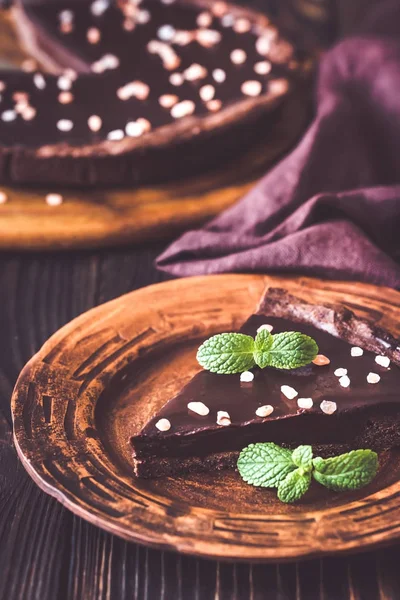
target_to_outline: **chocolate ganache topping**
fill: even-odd
[[[329,358],[330,364],[319,366],[311,362],[308,366],[292,370],[268,368],[264,369],[254,368],[254,381],[242,382],[239,374],[229,375],[219,375],[204,371],[199,372],[178,395],[167,403],[151,421],[146,424],[140,435],[164,439],[167,447],[168,439],[176,435],[184,437],[204,431],[218,431],[222,426],[217,424],[219,410],[229,414],[229,422],[224,425],[233,432],[231,436],[234,443],[237,427],[252,425],[256,426],[266,421],[286,421],[292,417],[304,414],[316,414],[328,419],[334,413],[351,413],[362,407],[400,404],[400,369],[389,361],[390,366],[384,367],[376,362],[376,354],[364,350],[361,356],[352,356],[352,346],[346,341],[335,337],[308,324],[294,323],[286,319],[273,317],[266,318],[261,315],[253,315],[242,328],[240,332],[255,336],[257,328],[267,323],[272,326],[274,333],[297,330],[316,339],[321,353]],[[195,401],[204,403],[209,410],[208,414],[198,415],[188,408],[188,404]],[[159,431],[156,425],[160,418],[168,419],[171,426],[167,431]],[[259,417],[256,413],[259,408],[268,405],[274,409],[267,417]],[[333,427],[329,441],[342,438],[342,434]],[[376,384],[369,383],[371,373],[378,375]],[[289,386],[296,394],[292,399],[290,391],[282,390],[282,386]],[[318,437],[319,431],[309,433],[314,440]],[[305,398],[313,402],[302,402]],[[301,408],[306,405],[310,408]]]
[[[170,165],[163,169],[161,149],[186,143],[192,163],[197,157],[199,165],[205,160],[193,140],[207,139],[210,157],[216,158],[210,141],[217,129],[222,142],[216,146],[221,160],[261,135],[256,125],[264,116],[264,135],[269,133],[264,114],[276,108],[286,95],[302,65],[292,45],[264,15],[211,0],[128,0],[113,3],[108,0],[39,2],[31,0],[22,0],[16,6],[14,14],[21,38],[32,54],[48,67],[49,72],[0,71],[0,145],[1,149],[0,174],[2,180],[85,183],[158,180],[168,176]],[[93,158],[106,155],[116,156],[136,152],[135,159],[104,175],[93,166]],[[54,156],[58,158],[54,173],[31,164],[33,157],[44,162]],[[143,155],[155,151],[152,172],[143,162]],[[92,161],[84,167],[73,163],[78,159]],[[71,164],[58,165],[62,158],[68,159]],[[238,122],[243,124],[239,135]]]

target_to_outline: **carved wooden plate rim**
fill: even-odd
[[[265,288],[269,286],[282,287],[303,298],[317,302],[340,302],[359,312],[380,313],[380,324],[399,335],[400,293],[393,290],[359,283],[325,281],[307,278],[272,277],[261,275],[215,275],[175,280],[143,288],[90,310],[64,326],[50,338],[24,368],[15,387],[12,399],[15,444],[23,464],[36,483],[77,515],[127,540],[205,557],[262,561],[285,560],[364,549],[379,544],[385,544],[400,536],[400,483],[396,481],[370,494],[340,505],[316,510],[305,508],[290,515],[230,512],[197,506],[187,506],[183,500],[171,506],[171,500],[147,488],[113,462],[97,432],[94,418],[95,406],[100,395],[114,375],[133,363],[137,357],[151,353],[153,346],[200,338],[228,327],[237,328],[255,308]]]

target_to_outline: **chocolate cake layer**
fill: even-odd
[[[244,150],[255,141],[266,137],[280,118],[280,107],[303,70],[301,58],[264,15],[211,0],[137,0],[111,3],[107,0],[38,2],[26,0],[15,5],[14,15],[23,43],[55,74],[0,71],[0,180],[4,182],[55,183],[64,185],[150,183],[185,176],[218,166]]]
[[[273,325],[273,333],[295,330],[311,336],[317,341],[320,353],[329,358],[330,363],[323,366],[312,364],[295,370],[253,369],[255,379],[250,383],[241,382],[239,375],[219,375],[204,371],[199,372],[179,394],[164,405],[161,409],[131,441],[134,448],[136,471],[140,476],[155,476],[185,470],[207,470],[207,465],[218,463],[219,467],[230,466],[240,450],[251,442],[271,441],[285,445],[312,444],[317,452],[328,455],[335,451],[365,446],[377,450],[388,448],[400,443],[400,379],[398,342],[386,332],[375,330],[366,322],[354,316],[351,312],[306,304],[279,291],[271,291],[262,303],[261,310],[268,313],[251,316],[240,331],[254,336],[262,324]],[[208,414],[201,416],[188,408],[189,402],[201,402],[210,409]],[[263,418],[256,414],[257,409],[266,404],[274,409],[269,416]],[[375,360],[377,353],[391,358],[389,367],[380,366]],[[288,399],[281,390],[281,386],[290,386],[298,393],[293,399]],[[226,427],[217,423],[219,410],[228,414],[230,422]],[[161,419],[167,419],[171,426],[167,431],[159,431],[156,425]],[[352,356],[351,349],[356,345],[365,348],[361,356]],[[349,383],[334,372],[338,369],[346,369]],[[367,378],[370,373],[380,376],[378,383],[370,383]],[[312,406],[303,409],[300,399],[312,399]]]

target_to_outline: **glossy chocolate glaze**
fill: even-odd
[[[34,73],[0,71],[0,79],[4,84],[0,107],[0,144],[4,146],[42,147],[61,143],[73,146],[85,146],[107,139],[111,131],[122,130],[126,136],[126,123],[145,118],[152,128],[137,137],[145,137],[156,129],[181,121],[171,116],[171,108],[162,107],[158,99],[163,95],[176,95],[179,99],[194,102],[194,110],[188,117],[202,117],[213,112],[208,104],[199,97],[200,88],[211,84],[215,90],[214,99],[221,101],[221,110],[239,101],[249,99],[241,90],[242,83],[249,80],[261,83],[261,96],[268,95],[272,81],[289,76],[291,70],[288,65],[293,55],[293,48],[278,36],[271,43],[270,56],[262,56],[256,49],[256,41],[265,33],[275,37],[275,29],[269,25],[259,25],[253,18],[249,32],[236,33],[231,26],[223,26],[220,18],[192,3],[176,1],[168,4],[153,0],[142,0],[137,9],[137,15],[146,15],[147,22],[134,21],[133,31],[124,30],[126,3],[111,3],[99,17],[92,14],[92,3],[86,1],[23,3],[24,17],[32,30],[39,46],[60,70],[72,67],[79,72],[77,78],[72,80],[69,91],[74,99],[65,105],[58,100],[60,93],[58,76],[44,74],[44,88],[39,90],[34,81]],[[194,40],[185,45],[167,42],[177,56],[180,63],[175,69],[165,68],[159,55],[150,53],[148,49],[149,42],[160,39],[160,29],[168,25],[177,31],[192,32],[201,31],[195,20],[204,12],[210,13],[211,21],[207,28],[221,36],[221,40],[208,48]],[[7,120],[7,111],[15,110],[15,93],[28,93],[29,104],[36,112],[35,117],[27,120],[19,113],[13,121]],[[117,90],[133,81],[144,82],[150,90],[146,99],[130,98],[124,101],[117,97]],[[194,63],[208,70],[206,76],[192,81],[186,79],[178,86],[171,84],[170,77],[172,73],[182,73]],[[117,58],[118,65],[99,73],[93,72],[96,63],[107,55]],[[60,15],[66,11],[72,15],[72,30],[66,34],[60,30]],[[238,49],[247,53],[244,64],[233,64],[230,58],[231,52]],[[254,71],[254,64],[267,59],[271,69],[270,73],[261,75]],[[88,119],[95,114],[102,119],[101,130],[94,132],[88,127]],[[101,37],[99,43],[89,43],[87,36],[90,28],[97,28]],[[71,131],[60,131],[56,124],[61,120],[71,121],[73,125]],[[217,67],[227,74],[224,82],[216,82],[212,74]]]
[[[398,417],[400,413],[400,369],[392,363],[389,369],[379,366],[375,361],[375,354],[366,350],[362,357],[352,357],[350,351],[352,346],[347,342],[308,324],[292,322],[288,319],[253,315],[242,328],[242,332],[254,335],[259,326],[266,323],[273,325],[273,333],[294,330],[307,334],[315,339],[319,347],[319,351],[330,359],[330,364],[326,366],[311,365],[295,370],[253,369],[255,377],[252,383],[240,383],[240,375],[218,375],[205,371],[198,373],[178,395],[169,401],[132,441],[137,458],[155,455],[163,456],[206,455],[216,452],[240,450],[247,443],[259,441],[272,441],[288,444],[308,443],[313,444],[340,444],[353,442],[369,428],[374,426],[374,420],[378,418]],[[187,404],[192,401],[202,401],[210,408],[208,416],[199,416],[188,409]],[[351,383],[348,388],[342,387],[333,372],[340,367],[347,369]],[[216,425],[217,414],[219,410],[228,411],[232,424],[226,427]],[[320,407],[322,400],[334,401],[337,405],[337,411],[330,415],[323,413]],[[256,417],[256,408],[267,404],[274,406],[274,412],[267,418]],[[289,385],[298,391],[298,396],[290,401],[280,392],[281,385]],[[170,431],[159,432],[154,424],[161,418],[167,418],[171,424]],[[300,409],[296,403],[299,398],[313,398],[314,403],[311,409]],[[376,384],[369,384],[366,379],[369,372],[380,374],[381,380]]]

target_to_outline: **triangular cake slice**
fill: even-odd
[[[317,452],[326,456],[335,452],[364,447],[380,450],[400,445],[400,343],[387,332],[354,315],[351,311],[339,307],[311,305],[278,289],[268,289],[261,302],[258,311],[247,320],[240,331],[254,336],[261,325],[271,325],[274,333],[295,330],[313,337],[319,346],[319,352],[330,360],[329,364],[321,365],[313,364],[294,370],[254,369],[254,380],[246,383],[240,380],[240,375],[218,375],[202,370],[177,395],[166,403],[130,441],[134,450],[135,474],[141,477],[153,477],[234,467],[240,450],[251,442],[271,441],[291,447],[301,444],[312,444]],[[293,388],[297,395],[291,398],[290,389],[283,393],[282,386]]]

